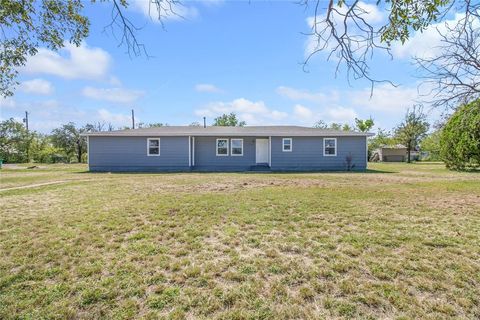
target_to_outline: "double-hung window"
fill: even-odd
[[[243,139],[231,139],[231,156],[243,156]]]
[[[229,140],[227,139],[223,139],[216,139],[216,156],[228,156],[229,152]]]
[[[324,156],[336,156],[337,154],[337,139],[335,138],[325,138],[323,139],[324,143]]]
[[[148,138],[147,141],[147,156],[159,156],[160,154],[160,138]]]
[[[282,151],[285,152],[291,152],[292,150],[292,138],[283,138],[282,141]]]

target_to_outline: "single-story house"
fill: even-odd
[[[365,170],[367,165],[367,137],[373,134],[350,131],[340,131],[294,126],[256,126],[234,127],[210,126],[206,127],[188,126],[166,126],[158,127],[114,131],[86,133],[88,144],[88,163],[90,171],[240,171],[258,170],[289,171],[345,170],[349,167],[355,170]]]

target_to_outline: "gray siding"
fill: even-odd
[[[162,171],[189,170],[189,157],[188,153],[189,147],[188,137],[160,137],[160,156],[147,156],[147,137],[112,137],[98,136],[96,137],[89,137],[89,166],[91,171]],[[153,136],[149,138],[157,138]]]
[[[89,140],[89,166],[91,171],[189,171],[189,144],[188,137],[160,137],[160,156],[147,156],[147,137],[141,137],[127,136],[123,137],[91,136]],[[280,171],[295,170],[305,171],[326,170],[346,170],[346,156],[352,154],[352,162],[355,166],[354,170],[366,170],[366,136],[337,137],[337,156],[323,156],[323,137],[292,137],[292,152],[282,152],[282,137],[271,137],[271,169]],[[216,138],[232,138],[227,136],[215,137],[197,137],[195,139],[195,146],[192,150],[195,163],[194,170],[220,171],[242,171],[251,169],[255,164],[255,141],[257,137],[233,137],[237,138],[243,138],[243,156],[216,156]]]
[[[352,156],[352,162],[355,166],[354,170],[365,170],[367,165],[366,160],[366,137],[350,137],[337,137],[337,156],[323,156],[323,137],[292,137],[292,152],[282,152],[282,137],[272,137],[271,146],[271,170],[346,170],[346,157],[350,152]]]
[[[194,154],[195,165],[194,169],[216,171],[238,171],[249,170],[252,165],[255,165],[255,141],[256,137],[234,137],[223,136],[219,137],[195,137],[195,143]],[[229,156],[216,156],[216,138],[224,138],[229,139]],[[231,145],[230,140],[231,138],[238,139],[243,139],[243,156],[231,156]]]

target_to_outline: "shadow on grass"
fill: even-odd
[[[130,174],[137,175],[160,174],[174,174],[183,173],[206,174],[275,174],[298,174],[321,173],[355,174],[370,173],[378,173],[389,174],[398,173],[398,171],[391,171],[374,169],[358,170],[354,170],[350,171],[344,170],[331,171],[327,170],[280,170],[282,171],[270,170],[259,171],[251,170],[225,171],[217,170],[194,170],[162,171],[154,171],[156,170],[148,171],[88,171],[74,172],[82,174],[84,173],[97,174],[112,174],[119,175]]]

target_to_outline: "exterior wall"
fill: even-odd
[[[195,165],[194,169],[198,170],[219,171],[242,171],[249,170],[256,162],[255,158],[256,156],[255,151],[256,137],[230,137],[226,136],[212,137],[201,137],[195,136],[194,159]],[[221,138],[229,139],[229,156],[216,156],[216,139]],[[230,138],[239,139],[243,139],[243,156],[231,156],[231,145]],[[267,137],[259,137],[262,138],[269,138]]]
[[[367,165],[367,153],[366,138],[361,136],[355,136],[351,137],[337,137],[337,156],[323,156],[323,137],[292,137],[292,152],[282,152],[282,137],[272,137],[271,146],[271,169],[274,170],[333,170],[346,170],[346,156],[352,154],[352,162],[355,166],[352,170],[365,170]],[[286,135],[285,138],[290,138]]]
[[[123,137],[89,136],[89,167],[91,171],[187,171],[191,170],[220,171],[244,171],[252,169],[256,164],[255,142],[258,137],[230,137],[226,136],[212,137],[196,137],[190,141],[192,154],[191,158],[193,167],[189,167],[189,137],[160,137],[160,156],[147,156],[147,139],[156,137]],[[365,170],[367,165],[366,137],[337,137],[337,156],[323,156],[323,137],[292,137],[292,152],[282,152],[282,138],[291,138],[288,136],[271,138],[271,169],[279,171],[291,171],[346,170],[346,158],[350,153],[352,157],[353,170]],[[231,146],[229,140],[229,156],[216,156],[216,138],[243,138],[243,156],[231,156]]]
[[[147,156],[147,138],[157,138],[155,137],[119,137],[89,136],[89,167],[91,171],[173,171],[190,170],[189,163],[189,144],[188,137],[160,137],[160,156]]]
[[[405,161],[407,157],[407,153],[406,148],[381,148],[381,157],[382,161],[387,162],[403,162]]]

